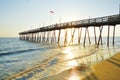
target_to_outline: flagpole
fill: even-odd
[[[52,16],[50,12],[50,27],[51,25],[51,20]]]
[[[51,11],[50,11],[50,25],[52,25],[52,14],[55,12]]]

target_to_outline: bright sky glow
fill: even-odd
[[[22,31],[24,31],[30,29],[37,28],[42,26],[49,25],[50,23],[50,13],[51,9],[54,13],[51,17],[52,17],[52,19],[51,23],[53,24],[61,22],[64,22],[77,20],[89,18],[89,15],[91,18],[95,17],[111,15],[118,14],[119,12],[119,8],[120,0],[0,0],[0,37],[14,37],[18,36],[18,33]],[[120,36],[120,34],[118,33],[117,36]],[[118,32],[120,31],[120,27],[119,30],[117,29]]]

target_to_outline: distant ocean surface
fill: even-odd
[[[39,79],[52,75],[56,74],[69,68],[73,67],[73,65],[78,65],[82,62],[87,63],[85,59],[83,57],[89,58],[88,55],[91,54],[89,55],[93,54],[92,56],[91,63],[95,63],[96,61],[95,55],[98,54],[98,62],[102,60],[99,56],[100,55],[104,56],[104,59],[106,59],[114,55],[119,52],[120,52],[120,37],[116,37],[115,40],[115,44],[114,48],[111,44],[112,44],[112,37],[111,39],[110,48],[108,49],[105,42],[104,42],[103,46],[100,46],[100,49],[95,49],[94,45],[87,45],[84,49],[82,45],[75,45],[66,47],[58,48],[56,46],[54,47],[49,44],[50,45],[45,44],[35,43],[24,41],[19,40],[19,38],[0,38],[0,80],[11,79],[15,78],[17,80],[26,80],[30,79],[34,80]],[[77,59],[77,64],[72,60]],[[105,40],[103,37],[103,41],[106,41],[106,37]],[[95,54],[93,53],[97,53]],[[22,75],[21,73],[22,71]]]

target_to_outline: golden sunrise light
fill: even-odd
[[[68,76],[68,80],[81,80],[81,78],[76,69],[77,68],[73,68],[70,73],[69,78]]]
[[[69,59],[74,59],[74,54],[72,52],[70,47],[66,47],[66,49],[64,51],[65,55],[66,54],[65,58],[68,60]],[[78,65],[77,61],[76,60],[72,60],[67,62],[68,63],[67,66],[73,67]]]
[[[120,0],[0,0],[0,80],[120,80],[120,75],[119,77],[120,71]]]

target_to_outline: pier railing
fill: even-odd
[[[29,30],[24,32],[20,32],[20,34],[34,33],[39,32],[47,31],[56,30],[70,28],[86,27],[96,26],[107,25],[113,25],[120,24],[120,19],[119,14],[115,15],[114,15],[102,17],[89,19],[79,20],[71,22],[62,23],[58,24],[55,24],[43,27],[35,29]]]

